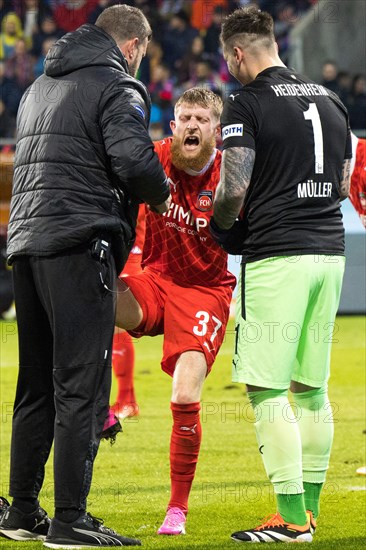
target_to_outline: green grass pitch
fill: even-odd
[[[205,384],[202,402],[203,437],[200,458],[191,497],[186,536],[174,537],[157,536],[156,531],[163,519],[169,494],[169,444],[171,421],[169,406],[171,382],[169,377],[160,370],[162,339],[158,337],[136,341],[135,385],[142,415],[124,422],[124,431],[113,447],[103,441],[95,464],[92,492],[89,497],[89,511],[123,534],[140,537],[145,548],[190,550],[237,548],[229,536],[235,530],[254,527],[265,516],[275,511],[274,495],[266,478],[257,448],[250,410],[242,385],[231,384],[231,357],[234,337],[233,326],[231,321],[225,341],[212,371]],[[332,376],[330,382],[330,397],[335,413],[335,438],[328,477],[322,497],[321,514],[313,546],[326,549],[366,549],[366,506],[365,477],[355,475],[356,468],[365,464],[365,332],[365,317],[339,317],[336,322],[332,358]],[[0,494],[7,495],[8,485],[11,412],[16,380],[17,350],[16,324],[7,322],[0,322],[1,443],[0,464]],[[50,459],[40,503],[52,514],[53,506],[51,464]],[[35,550],[42,547],[41,543],[14,543],[0,538],[3,548]]]

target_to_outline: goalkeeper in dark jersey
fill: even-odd
[[[287,68],[279,58],[273,32],[273,21],[270,15],[255,8],[235,10],[224,22],[221,35],[224,56],[231,73],[243,86],[227,99],[221,119],[223,146],[221,180],[216,193],[211,230],[214,237],[229,252],[242,254],[241,289],[238,294],[236,321],[236,343],[233,364],[233,381],[245,383],[256,418],[255,427],[259,448],[267,474],[273,485],[277,502],[277,512],[256,528],[234,533],[231,538],[239,542],[311,542],[319,510],[320,493],[326,478],[333,436],[333,422],[327,387],[329,374],[332,333],[341,290],[344,267],[344,231],[339,204],[349,193],[351,142],[347,111],[332,92]],[[295,407],[291,407],[288,397],[290,389]]]

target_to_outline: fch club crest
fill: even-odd
[[[212,209],[213,201],[213,192],[210,190],[204,190],[199,193],[196,203],[196,208],[202,212],[206,212]]]

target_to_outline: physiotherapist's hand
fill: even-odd
[[[160,214],[162,214],[168,211],[172,200],[172,198],[170,194],[169,196],[164,202],[157,205],[148,205],[149,209],[154,212]]]
[[[209,227],[210,232],[214,240],[228,253],[234,255],[241,255],[242,253],[243,245],[245,237],[245,226],[244,222],[240,220],[236,220],[233,225],[230,229],[223,229],[218,226],[215,221],[213,217],[211,217]]]

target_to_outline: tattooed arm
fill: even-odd
[[[232,227],[242,207],[251,177],[255,159],[255,151],[249,148],[239,147],[232,147],[223,152],[220,178],[220,182],[217,188],[214,203],[214,219],[217,225],[222,229],[228,229]]]
[[[341,201],[342,201],[348,197],[350,191],[351,169],[351,160],[353,159],[345,159],[343,163],[343,168],[339,192]]]

